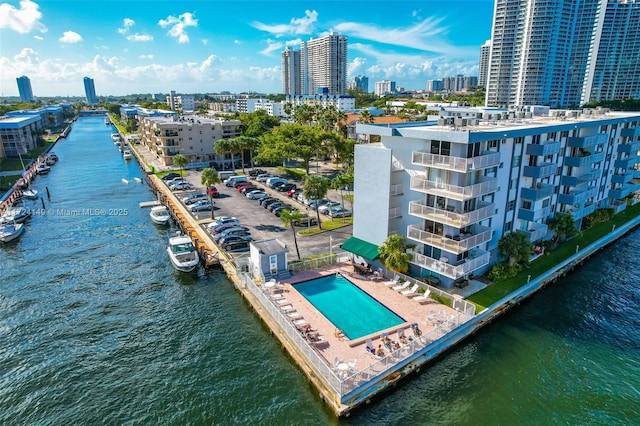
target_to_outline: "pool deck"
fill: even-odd
[[[407,337],[414,338],[414,333],[410,327],[412,323],[417,323],[423,334],[427,334],[452,315],[459,313],[453,309],[430,299],[421,303],[394,290],[389,286],[385,286],[386,279],[378,280],[371,280],[363,276],[354,273],[350,264],[341,264],[310,271],[299,272],[290,278],[282,281],[277,290],[270,291],[266,290],[270,293],[281,294],[304,320],[323,337],[323,342],[312,345],[326,362],[328,366],[335,366],[336,359],[344,364],[357,359],[355,370],[360,370],[379,361],[365,351],[365,343],[367,339],[372,339],[375,348],[382,343],[380,339],[381,333],[388,332],[390,340],[397,340],[397,330],[403,329]],[[352,341],[345,337],[340,337],[339,330],[293,287],[292,284],[326,276],[338,274],[342,275],[365,292],[406,320],[405,323]],[[434,317],[434,321],[426,321],[429,316]]]

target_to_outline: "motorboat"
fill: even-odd
[[[24,230],[24,224],[20,223],[7,223],[9,224],[0,225],[0,242],[6,243],[14,240],[20,237]]]
[[[22,205],[15,205],[8,208],[0,218],[0,224],[9,224],[16,223],[20,224],[24,222],[32,216],[32,212],[30,208],[26,206],[23,201]]]
[[[181,235],[169,238],[169,246],[167,247],[167,251],[172,264],[176,270],[183,272],[190,272],[195,269],[199,262],[198,254],[190,238],[184,235]]]
[[[132,154],[131,153],[128,149],[124,149],[123,154],[123,158],[126,160],[130,160],[132,158]]]
[[[30,188],[29,188],[22,191],[22,197],[26,198],[27,199],[31,199],[33,200],[38,198],[38,191],[34,189]]]
[[[171,217],[168,210],[166,206],[156,206],[151,208],[150,215],[151,220],[155,223],[161,225],[167,225],[169,222]]]
[[[36,174],[40,175],[44,175],[49,173],[51,167],[46,164],[42,163],[43,164],[39,164],[36,169]]]

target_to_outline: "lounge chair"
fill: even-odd
[[[299,329],[302,327],[308,326],[309,325],[307,321],[301,318],[301,319],[294,320],[293,322],[292,322],[294,326]]]
[[[407,280],[404,284],[398,285],[394,287],[392,287],[393,290],[398,291],[404,290],[408,288],[410,284],[409,280],[408,282]]]
[[[290,303],[286,298],[283,298],[275,300],[276,303],[281,306],[286,305]]]
[[[349,371],[350,374],[354,374],[358,371],[356,369],[357,359],[352,359],[348,361]]]
[[[396,275],[393,280],[385,282],[384,285],[388,287],[397,285],[400,278],[399,275]]]
[[[292,305],[288,304],[289,305],[280,306],[280,308],[284,313],[294,310],[294,307]]]
[[[417,294],[417,291],[419,287],[419,284],[414,284],[409,290],[405,290],[401,291],[401,294],[405,296],[409,296],[413,294]]]
[[[430,300],[430,296],[431,290],[427,289],[423,294],[413,298],[413,300],[417,301],[421,303]]]
[[[286,314],[290,319],[295,320],[302,318],[302,316],[299,312],[295,311],[292,311]]]

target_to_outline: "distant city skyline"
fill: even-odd
[[[125,95],[135,93],[167,93],[171,90],[181,93],[250,92],[282,93],[281,54],[288,45],[297,49],[302,41],[321,37],[333,31],[349,38],[347,81],[358,75],[367,76],[370,82],[390,80],[409,90],[424,90],[428,80],[461,74],[477,76],[480,46],[490,37],[494,0],[394,2],[392,12],[389,3],[377,1],[310,2],[218,1],[151,2],[139,0],[126,3],[97,0],[88,2],[14,0],[0,3],[0,90],[2,96],[18,96],[17,78],[24,75],[30,79],[34,97],[67,96],[82,96],[84,76],[94,79],[98,97]]]

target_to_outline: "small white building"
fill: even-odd
[[[264,278],[264,280],[277,279],[282,279],[290,276],[288,268],[288,257],[289,249],[283,242],[276,238],[250,242],[250,256],[251,272],[255,278]]]

